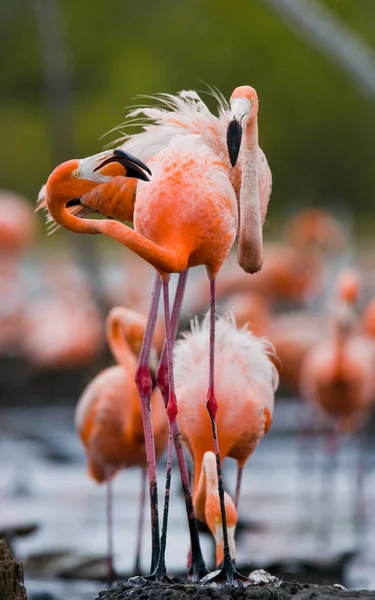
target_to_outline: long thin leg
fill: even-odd
[[[363,544],[364,537],[366,532],[367,509],[364,485],[366,480],[365,476],[366,466],[366,438],[367,430],[360,430],[355,437],[357,449],[356,476],[354,515],[354,529],[355,539],[358,543],[358,547]]]
[[[191,543],[191,563],[188,574],[192,576],[192,580],[196,581],[208,573],[202,553],[199,538],[192,498],[189,476],[180,433],[177,418],[174,423],[174,427],[173,436],[181,479],[183,489]],[[174,343],[177,333],[183,298],[187,279],[188,269],[180,274],[174,303],[171,318],[171,328],[172,342]],[[163,397],[167,408],[168,401],[168,379],[167,346],[165,342],[156,375],[156,380]]]
[[[322,471],[321,494],[321,518],[318,529],[318,542],[325,551],[330,546],[333,521],[333,495],[335,491],[335,476],[336,472],[339,442],[338,433],[334,425],[327,434],[325,442],[325,458]]]
[[[147,473],[146,469],[142,469],[141,474],[141,488],[140,501],[139,516],[137,532],[137,538],[136,555],[134,571],[135,575],[141,575],[141,551],[143,534],[144,524],[144,513],[146,497],[146,489]]]
[[[240,465],[238,462],[237,478],[235,494],[235,502],[234,500],[236,510],[238,510],[239,499],[242,480],[243,471],[244,465]]]
[[[160,552],[157,566],[154,574],[158,580],[163,580],[167,579],[166,572],[165,556],[166,546],[167,532],[170,492],[172,463],[174,428],[177,415],[178,409],[174,386],[172,349],[173,349],[170,315],[169,298],[169,281],[163,281],[163,290],[166,337],[167,350],[168,372],[168,387],[169,389],[167,410],[169,434],[168,444],[166,482],[162,530],[160,544]]]
[[[107,571],[108,585],[111,586],[113,581],[115,577],[115,573],[113,565],[113,529],[112,506],[113,503],[112,498],[112,483],[111,479],[108,475],[106,478],[106,515],[107,537]]]
[[[216,301],[215,292],[215,280],[210,280],[210,295],[211,299],[210,306],[210,323],[209,358],[209,386],[207,398],[207,407],[211,420],[213,434],[214,448],[216,459],[218,482],[218,488],[222,520],[224,553],[224,558],[222,567],[219,573],[208,580],[213,581],[214,577],[218,580],[222,579],[226,579],[227,583],[235,584],[237,580],[250,581],[238,573],[235,569],[230,553],[228,538],[224,498],[224,491],[221,466],[216,418],[217,414],[218,406],[215,395],[214,384],[214,368],[215,346]]]
[[[140,397],[145,440],[150,495],[151,515],[152,548],[151,563],[151,572],[155,571],[160,551],[159,525],[158,506],[158,497],[156,473],[156,462],[154,438],[152,423],[151,412],[150,397],[152,389],[152,381],[149,369],[149,363],[153,336],[155,328],[159,301],[161,290],[161,280],[159,274],[156,275],[150,310],[148,316],[145,333],[139,357],[135,380]]]

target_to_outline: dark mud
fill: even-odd
[[[27,600],[26,591],[24,585],[24,576],[22,563],[18,563],[13,557],[4,539],[0,539],[0,600]]]
[[[277,586],[273,584],[258,584],[245,587],[233,587],[225,585],[209,584],[198,584],[188,583],[175,578],[171,584],[164,584],[156,582],[152,582],[141,579],[136,583],[131,581],[121,582],[109,590],[100,593],[96,600],[123,600],[127,599],[136,600],[267,600],[319,600],[329,600],[334,598],[339,600],[365,600],[370,599],[375,600],[375,591],[348,591],[341,586],[320,586],[309,584],[302,584],[295,581],[282,582]]]

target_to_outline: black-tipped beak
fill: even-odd
[[[126,177],[136,178],[145,181],[149,181],[148,176],[143,172],[146,171],[149,175],[153,175],[150,170],[143,162],[129,154],[121,149],[115,149],[112,156],[111,156],[98,166],[94,170],[94,172],[109,164],[113,162],[117,162],[124,166],[126,173]]]
[[[227,144],[229,156],[232,167],[236,165],[240,149],[242,136],[242,128],[240,123],[235,118],[228,124],[227,135]]]

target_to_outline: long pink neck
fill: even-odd
[[[241,267],[248,273],[254,273],[260,270],[263,260],[262,227],[260,208],[258,163],[258,127],[256,116],[247,126],[244,133],[242,144],[243,144],[241,156],[242,162],[242,178],[240,196],[240,220],[238,246],[238,261]]]
[[[198,519],[206,523],[206,501],[207,495],[217,497],[217,502],[219,506],[218,486],[216,462],[216,458],[212,451],[207,451],[204,455],[201,466],[197,465],[199,472],[197,471],[195,474],[194,504]]]
[[[107,318],[106,327],[106,334],[108,343],[115,360],[127,370],[130,371],[135,370],[136,366],[136,358],[131,349],[127,339],[127,324],[126,319],[121,318],[120,314],[115,314],[115,316]]]

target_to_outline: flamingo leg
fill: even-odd
[[[178,423],[176,418],[173,427],[173,436],[183,490],[189,529],[191,545],[191,563],[189,569],[189,574],[192,575],[192,580],[197,581],[202,577],[208,573],[202,553],[199,538],[192,498],[189,476]],[[176,338],[188,273],[187,269],[180,274],[175,297],[171,318],[171,327],[172,345]],[[169,392],[168,381],[167,345],[165,341],[156,375],[156,382],[163,396],[166,408],[168,404],[168,394]]]
[[[135,380],[140,397],[145,440],[149,486],[151,513],[152,550],[151,561],[151,572],[155,571],[160,551],[159,525],[158,506],[158,497],[156,471],[156,462],[154,438],[151,414],[150,398],[152,390],[152,381],[149,368],[150,355],[152,346],[152,341],[156,323],[158,307],[161,290],[161,281],[160,276],[156,274],[150,310],[148,316],[145,333],[139,357],[138,365],[135,376]]]
[[[358,545],[362,544],[365,536],[366,530],[367,511],[364,485],[366,480],[365,474],[366,468],[366,433],[368,432],[361,430],[355,436],[357,444],[356,479],[354,513],[354,529],[355,539],[358,540]]]
[[[169,299],[169,281],[163,281],[163,290],[166,337],[168,372],[168,402],[167,409],[169,436],[168,443],[166,480],[162,530],[160,542],[160,551],[157,565],[153,575],[160,581],[168,581],[166,570],[165,555],[166,547],[170,492],[172,464],[173,442],[175,429],[175,425],[178,409],[174,386],[173,367],[173,360],[172,351],[173,347],[171,325]]]
[[[146,469],[142,469],[141,474],[141,487],[140,502],[137,538],[136,555],[134,571],[135,575],[141,575],[141,551],[143,534],[144,524],[144,513],[146,497],[146,491],[147,473]]]
[[[335,478],[337,467],[337,463],[339,444],[339,437],[335,426],[332,426],[326,437],[325,459],[322,471],[321,506],[325,508],[318,530],[320,543],[325,550],[330,546],[333,521],[333,509],[335,486]]]
[[[207,407],[211,420],[213,434],[214,450],[216,457],[216,461],[218,481],[218,488],[222,520],[223,535],[224,555],[223,564],[219,572],[212,577],[208,576],[208,582],[226,580],[226,582],[233,585],[238,581],[245,581],[249,582],[249,579],[244,577],[237,572],[234,566],[230,553],[227,529],[226,516],[224,498],[224,489],[223,485],[221,465],[216,417],[218,408],[214,387],[214,369],[215,347],[216,303],[215,279],[210,280],[210,329],[209,352],[209,386],[207,398]]]
[[[244,465],[242,465],[238,464],[237,477],[236,487],[235,494],[235,502],[234,500],[236,510],[238,510],[239,499],[242,480],[243,471]]]
[[[115,573],[113,565],[113,516],[112,507],[113,503],[112,496],[112,482],[110,476],[107,475],[106,480],[106,515],[107,537],[107,572],[108,586],[111,586],[113,581],[115,578]]]

